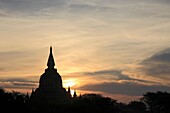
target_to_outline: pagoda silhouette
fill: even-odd
[[[33,90],[32,89],[31,98],[33,102],[45,102],[47,103],[48,102],[63,103],[67,102],[71,99],[71,95],[70,86],[66,92],[66,90],[63,86],[62,83],[62,79],[60,75],[57,71],[58,70],[54,68],[55,64],[55,63],[52,51],[52,47],[50,47],[50,52],[47,64],[48,68],[44,70],[46,71],[40,76],[39,85],[39,86],[35,91]]]

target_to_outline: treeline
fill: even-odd
[[[41,103],[35,103],[31,100],[30,95],[21,93],[19,92],[7,92],[3,89],[0,89],[0,112],[5,112],[10,113],[8,112],[27,113],[170,113],[170,93],[160,91],[156,92],[148,92],[144,94],[142,98],[138,101],[131,101],[131,102],[127,104],[119,102],[118,101],[111,98],[105,97],[101,95],[95,94],[86,94],[73,98],[69,101],[65,103],[50,102],[46,103],[47,102]]]

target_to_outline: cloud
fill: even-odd
[[[57,9],[54,11],[58,12],[56,11],[64,8],[61,8],[66,4],[66,0],[0,0],[0,7],[1,7],[0,9],[7,13],[8,15],[10,12],[10,16],[13,13],[18,14],[22,14],[22,15],[24,14],[29,15],[42,14],[44,13],[45,15],[47,11],[48,13],[49,8],[53,9],[53,8]]]
[[[111,81],[115,81],[120,82],[118,81],[123,82],[123,81],[130,82],[135,82],[143,84],[153,83],[155,83],[149,80],[143,80],[139,78],[133,78],[133,76],[129,76],[129,75],[126,71],[122,70],[119,70],[111,69],[109,70],[101,70],[93,72],[89,72],[83,73],[84,75],[89,76],[93,76],[101,78],[107,79]]]
[[[170,77],[170,48],[167,48],[155,54],[139,63],[137,67],[136,66],[132,67],[133,69],[128,70],[128,68],[125,68],[125,70],[107,69],[109,70],[100,70],[93,72],[88,72],[84,73],[86,74],[93,77],[105,79],[105,80],[108,79],[108,81],[103,81],[101,80],[100,82],[91,84],[85,84],[84,86],[80,87],[80,91],[81,90],[100,91],[105,93],[116,94],[121,94],[135,96],[140,96],[146,92],[153,91],[170,91],[169,81]],[[128,71],[130,71],[133,73],[128,73]]]
[[[108,70],[101,70],[93,72],[87,72],[83,74],[85,74],[97,76],[98,75],[107,75],[105,74],[109,75],[113,75],[118,76],[116,75],[121,75],[121,71],[119,70],[115,70],[112,69]]]
[[[13,85],[15,87],[36,87],[37,85],[38,84],[30,83],[26,82],[28,83],[16,82],[14,82]]]
[[[56,13],[61,14],[59,13],[64,13],[66,12],[69,16],[71,11],[71,15],[74,13],[82,14],[83,15],[87,15],[91,14],[97,16],[96,15],[100,16],[101,15],[117,17],[122,16],[131,17],[135,17],[135,15],[140,16],[147,17],[152,15],[156,15],[155,10],[151,9],[155,7],[151,6],[159,7],[163,5],[168,5],[166,4],[170,2],[168,0],[164,0],[160,2],[160,0],[146,0],[142,1],[138,0],[134,1],[135,0],[125,0],[127,1],[121,0],[99,0],[101,1],[95,0],[86,0],[88,1],[82,0],[0,0],[0,9],[4,11],[0,11],[0,15],[5,16],[9,14],[10,12],[11,16],[14,11],[16,13],[14,14],[19,14],[34,15],[51,15],[56,16]],[[157,9],[156,12],[158,12]],[[165,16],[167,15],[166,13]]]
[[[152,85],[147,85],[139,84],[131,82],[118,83],[114,82],[106,82],[108,83],[95,84],[87,85],[80,87],[80,90],[98,91],[105,92],[103,93],[118,94],[122,94],[136,96],[140,96],[146,92],[153,91],[170,91],[170,87],[168,86],[154,85],[150,86]]]
[[[4,71],[5,69],[6,68],[0,67],[0,71]]]
[[[57,68],[62,72],[60,73],[68,74],[68,76],[63,76],[67,79],[71,78],[76,78],[82,82],[79,83],[83,85],[86,83],[93,83],[97,85],[94,87],[116,87],[116,89],[126,87],[126,85],[131,88],[136,83],[141,84],[137,87],[141,86],[152,87],[145,84],[152,83],[153,87],[160,88],[154,84],[160,84],[160,82],[152,79],[157,77],[169,81],[169,52],[163,51],[154,55],[149,58],[145,59],[148,54],[153,54],[157,50],[169,46],[169,25],[169,0],[92,0],[0,0],[0,14],[2,18],[11,15],[17,16],[22,14],[21,18],[3,18],[1,24],[1,49],[0,56],[1,62],[0,71],[3,72],[4,76],[14,75],[20,73],[20,75],[26,74],[28,75],[34,72],[37,74],[42,72],[36,72],[39,70],[43,71],[46,65],[44,59],[48,57],[45,48],[37,51],[36,48],[41,47],[47,47],[52,41],[56,51]],[[10,79],[9,78],[1,82],[4,86],[11,85],[8,87],[25,87],[35,83],[34,81],[25,79],[18,78]],[[135,62],[135,64],[137,59],[139,61],[144,60],[139,64],[141,68],[134,69],[135,76],[132,76],[126,73],[127,71],[131,71],[126,65]],[[43,14],[55,18],[42,18]],[[31,15],[38,16],[35,18],[26,18]],[[77,75],[70,75],[70,73],[74,73],[79,72]],[[24,42],[31,43],[31,46],[27,44]],[[7,49],[12,51],[3,52]],[[144,76],[138,72],[144,73]],[[120,70],[116,70],[117,66]],[[119,81],[123,81],[121,85]],[[9,73],[4,74],[5,71]],[[22,49],[19,52],[18,49]],[[27,53],[22,53],[23,51]]]
[[[146,59],[140,63],[143,66],[139,69],[142,71],[146,74],[149,75],[157,77],[163,77],[170,78],[169,74],[170,76],[170,48],[169,48],[167,49],[166,49],[154,55],[149,58]]]
[[[28,10],[40,10],[44,8],[53,7],[55,7],[60,6],[65,4],[66,0],[47,0],[49,1],[45,0],[35,0],[37,1],[33,0],[28,0],[30,1],[26,0],[0,0],[1,5],[2,7],[7,9],[7,8],[13,10],[23,11]]]
[[[33,76],[29,77],[25,77],[17,78],[19,77],[13,78],[2,78],[1,76],[0,81],[0,86],[3,88],[19,88],[17,89],[23,88],[30,89],[34,87],[37,87],[38,84],[35,78],[38,78],[36,77]],[[34,80],[30,80],[33,79],[34,78]]]
[[[0,81],[7,82],[27,82],[38,83],[35,81],[29,80],[28,81],[29,77],[27,78],[23,77],[25,78],[1,78]],[[33,77],[34,79],[36,78],[34,77]]]
[[[109,70],[101,70],[93,72],[87,72],[83,74],[88,75],[90,75],[100,77],[105,77],[110,78],[116,80],[134,80],[134,79],[127,76],[122,73],[122,70],[117,70],[111,69]]]
[[[142,63],[155,62],[155,61],[158,62],[162,62],[167,63],[165,62],[170,63],[170,48],[167,49],[163,50],[154,55],[147,59],[142,62]]]
[[[14,58],[19,57],[23,56],[22,57],[26,56],[27,53],[26,52],[14,51],[0,51],[0,59],[3,59],[2,63],[4,60],[7,61]]]
[[[21,68],[29,65],[29,62],[25,63],[27,62],[22,62],[23,59],[25,59],[29,60],[31,58],[29,57],[33,55],[28,52],[24,51],[14,51],[10,50],[12,51],[0,51],[0,61],[1,59],[0,66],[0,71],[3,72],[11,71],[16,70],[20,68],[21,70]],[[18,64],[15,66],[11,66],[11,64]],[[33,53],[32,51],[31,53]]]

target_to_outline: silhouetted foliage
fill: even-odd
[[[141,102],[142,100],[145,104],[146,103],[147,106],[149,111],[152,113],[170,113],[170,94],[166,92],[165,92],[157,91],[159,92],[154,93],[156,92],[148,92],[143,95],[143,98],[141,98]]]
[[[34,103],[31,99],[29,95],[30,94],[25,94],[18,92],[12,91],[14,92],[6,92],[4,89],[0,88],[0,110],[3,111],[7,112],[28,113],[170,113],[170,94],[166,92],[149,92],[145,93],[141,99],[141,101],[132,101],[128,104],[116,102],[118,101],[107,97],[103,97],[102,95],[96,94],[86,94],[72,98],[71,100],[66,103],[59,103],[55,102],[47,103],[43,102],[39,103]],[[148,111],[145,110],[149,107]]]
[[[105,113],[103,112],[108,113],[113,113],[114,109],[115,111],[119,108],[116,109],[116,107],[118,107],[117,103],[118,105],[117,101],[107,97],[102,97],[101,95],[95,94],[86,94],[84,95],[83,95],[80,97],[75,98],[73,101],[73,108],[72,106],[73,111],[77,112],[86,113]]]
[[[15,112],[21,112],[25,111],[23,112],[27,113],[27,108],[25,99],[26,95],[18,92],[13,92],[15,91],[11,92],[7,92],[2,89],[0,89],[0,103],[1,111],[12,112],[10,111]]]
[[[127,112],[134,113],[132,112],[137,113],[145,113],[146,111],[146,106],[143,102],[139,101],[131,101],[127,106],[126,112],[129,111]]]

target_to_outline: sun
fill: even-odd
[[[69,80],[65,80],[63,83],[63,86],[66,87],[72,87],[76,85],[76,81],[73,79],[67,79]]]

